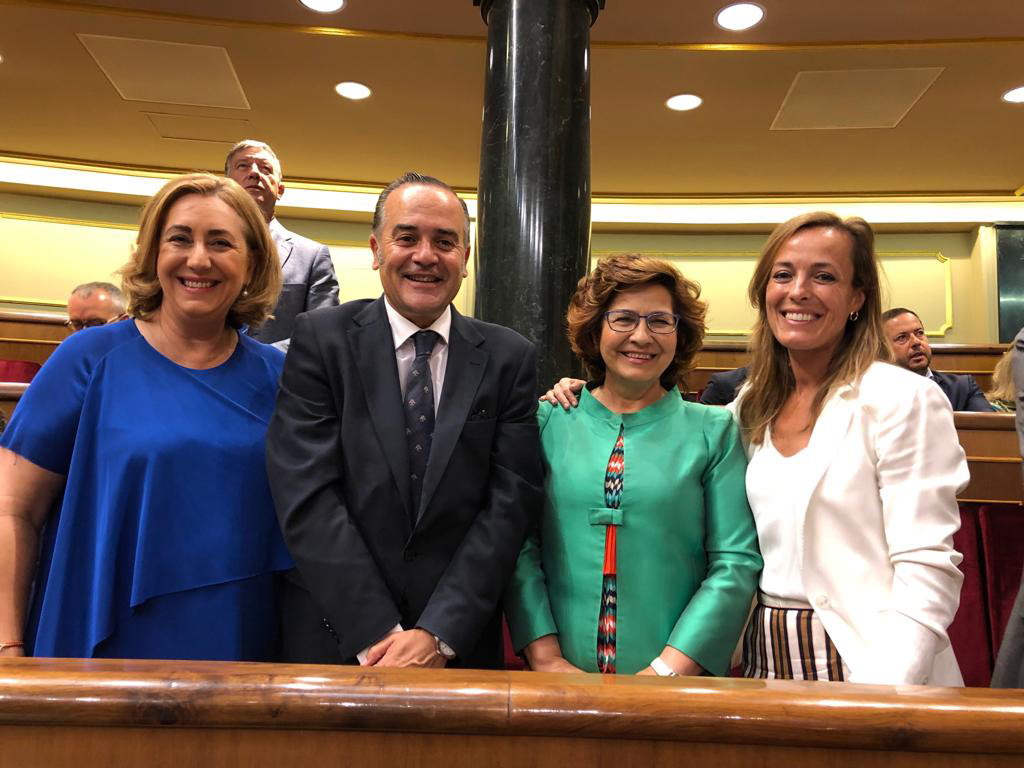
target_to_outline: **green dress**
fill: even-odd
[[[714,675],[725,674],[751,605],[762,563],[745,491],[746,461],[732,417],[725,409],[685,402],[674,390],[640,412],[616,415],[583,390],[578,407],[568,411],[542,403],[538,413],[546,471],[546,503],[538,529],[524,543],[504,602],[514,645],[519,650],[541,636],[557,633],[564,658],[585,671],[597,672],[597,638],[603,576],[606,525],[617,525],[617,672],[631,674],[645,668],[668,644],[689,656]],[[624,438],[624,477],[619,509],[605,507],[604,481],[608,460],[621,426]]]

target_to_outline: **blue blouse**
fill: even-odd
[[[196,370],[179,366],[150,347],[132,320],[78,332],[60,344],[21,399],[0,444],[43,468],[67,477],[65,492],[47,521],[25,637],[25,653],[37,656],[259,660],[273,657],[278,622],[274,572],[293,567],[278,527],[265,471],[264,440],[285,355],[242,334],[229,360],[212,369]]]

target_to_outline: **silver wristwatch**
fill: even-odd
[[[453,648],[436,635],[433,635],[435,642],[435,647],[437,654],[444,658],[446,661],[450,661],[455,658],[456,654]]]

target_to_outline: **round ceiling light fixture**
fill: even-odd
[[[1002,95],[1002,99],[1009,103],[1024,103],[1024,86],[1021,86],[1008,91]]]
[[[731,31],[742,31],[752,28],[761,22],[766,14],[764,8],[754,3],[738,3],[724,7],[716,14],[715,21],[716,25],[723,29]]]
[[[701,105],[703,101],[700,97],[692,94],[679,94],[669,98],[666,102],[666,106],[670,109],[676,111],[689,111],[695,109]]]
[[[322,13],[329,13],[341,10],[345,4],[345,0],[300,0],[301,4],[311,10]]]
[[[367,86],[361,83],[351,81],[339,82],[335,87],[335,91],[342,97],[352,100],[362,100],[368,98],[372,92]]]

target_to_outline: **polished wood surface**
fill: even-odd
[[[953,414],[960,442],[967,456],[971,477],[970,483],[958,496],[963,501],[1024,502],[1021,461],[1015,427],[1015,418],[1013,414],[995,413],[961,413]]]
[[[9,419],[17,402],[20,398],[22,394],[27,388],[29,384],[13,382],[0,382],[0,411],[2,411],[5,417]]]
[[[345,764],[386,765],[560,765],[590,756],[597,765],[668,765],[685,757],[696,765],[857,765],[867,757],[881,765],[1012,765],[1024,759],[1024,691],[878,686],[705,678],[651,678],[448,670],[379,670],[354,667],[97,660],[6,659],[0,662],[0,765],[14,758],[60,765],[59,755],[74,756],[78,766],[128,764],[134,759],[148,765],[225,765],[272,755],[289,766],[317,756],[312,747],[346,750]],[[87,762],[100,753],[107,762]]]
[[[932,368],[938,371],[974,375],[983,392],[990,386],[992,370],[1006,349],[1007,345],[982,345],[936,344],[932,346],[933,355]],[[693,391],[699,391],[704,388],[710,375],[716,372],[730,370],[746,365],[750,361],[745,341],[727,342],[706,342],[696,358],[695,369],[688,380],[688,388]]]
[[[0,359],[21,360],[44,363],[57,345],[68,336],[68,331],[63,324],[67,318],[66,313],[48,311],[0,309]]]

